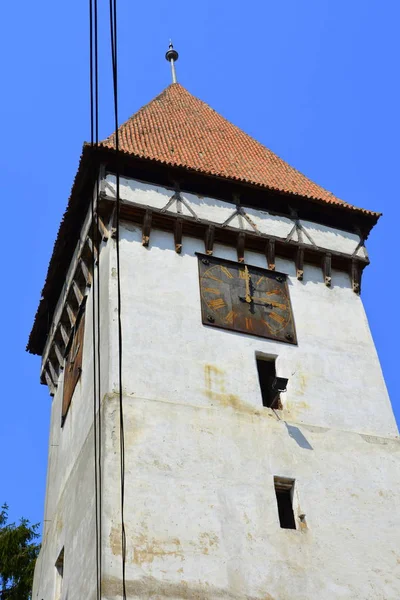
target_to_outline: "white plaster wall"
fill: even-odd
[[[175,254],[172,234],[156,230],[152,232],[148,249],[141,246],[141,229],[131,224],[121,228],[121,258],[124,346],[123,376],[124,390],[144,398],[155,398],[173,401],[178,397],[189,404],[208,406],[221,402],[235,402],[257,411],[262,405],[255,360],[256,352],[277,355],[277,374],[289,378],[288,392],[283,397],[284,417],[309,424],[381,435],[397,435],[397,430],[378,360],[360,297],[353,293],[348,276],[340,272],[332,272],[332,288],[325,287],[321,270],[310,265],[305,266],[303,282],[296,280],[294,263],[277,258],[277,270],[288,273],[290,293],[298,337],[298,347],[202,325],[196,251],[204,251],[203,242],[184,237],[182,255]],[[213,255],[235,260],[235,249],[216,245]],[[266,267],[265,256],[247,252],[245,259],[250,264]]]
[[[397,600],[400,596],[400,554],[398,544],[400,488],[399,441],[279,421],[266,410],[256,414],[219,405],[211,407],[189,405],[183,396],[171,401],[142,399],[131,395],[124,398],[126,465],[125,523],[127,539],[126,586],[128,598],[180,599],[315,600]],[[119,497],[119,430],[117,400],[110,400],[105,408],[109,429],[107,439],[108,513],[105,521],[104,598],[121,598],[121,555]],[[280,529],[273,485],[273,475],[295,478],[295,510],[297,530]],[[301,526],[298,515],[306,513],[306,524]]]
[[[174,190],[163,186],[153,185],[129,178],[120,178],[120,196],[123,200],[143,205],[150,208],[165,209],[167,213],[177,214],[177,203],[173,202],[167,209],[168,203],[174,194]],[[309,245],[313,244],[325,249],[351,255],[357,250],[360,240],[358,235],[319,224],[300,220],[303,229],[301,242]],[[181,206],[181,214],[189,216],[195,216],[199,219],[221,225],[235,214],[236,208],[233,203],[182,191],[181,196],[184,202]],[[255,227],[244,218],[236,216],[228,223],[229,227],[247,230],[286,239],[291,232],[295,224],[295,220],[263,211],[245,207],[245,212]],[[107,174],[105,184],[105,190],[108,195],[115,199],[116,189],[116,179],[114,175]],[[297,230],[290,237],[295,241],[299,241]],[[365,258],[366,254],[363,249],[359,249],[357,255]]]
[[[276,268],[288,273],[299,342],[297,347],[206,327],[201,325],[196,250],[202,250],[202,242],[184,238],[182,255],[175,254],[172,234],[153,230],[149,249],[142,248],[140,229],[129,223],[121,228],[121,268],[123,336],[123,406],[125,437],[125,524],[127,540],[126,585],[128,598],[213,600],[217,599],[252,600],[397,600],[400,596],[400,553],[398,549],[400,486],[400,442],[360,298],[353,293],[346,274],[333,272],[333,289],[325,288],[320,270],[306,265],[304,282],[296,281],[293,264],[280,259]],[[108,600],[121,598],[121,564],[119,419],[117,367],[117,324],[115,310],[110,323],[112,392],[104,403],[105,440],[104,553],[103,594]],[[276,413],[262,407],[255,364],[255,351],[278,355],[278,374],[290,376],[290,386],[284,400],[285,410]],[[282,530],[279,524],[272,477],[288,477],[296,480],[294,504],[297,530]],[[215,255],[235,260],[235,250],[217,245]],[[245,261],[265,267],[264,256],[248,253]],[[111,270],[111,293],[115,296],[115,271]],[[305,525],[300,524],[299,514],[306,513]]]
[[[325,287],[320,270],[306,264],[303,283],[296,280],[293,263],[277,258],[277,270],[287,272],[299,344],[294,346],[202,326],[196,252],[204,249],[202,242],[185,237],[181,256],[175,253],[172,234],[152,230],[149,249],[142,248],[140,228],[126,222],[121,228],[121,266],[123,342],[123,400],[125,427],[125,521],[127,537],[127,586],[128,598],[212,600],[216,599],[255,600],[397,600],[400,596],[400,554],[398,547],[400,484],[400,445],[381,371],[360,298],[353,293],[347,275],[333,271],[331,289]],[[60,425],[62,382],[53,401],[45,531],[43,545],[36,569],[33,599],[53,599],[56,561],[63,544],[65,548],[64,596],[70,600],[95,597],[95,578],[91,296],[87,304],[83,372],[62,431]],[[103,599],[121,599],[120,477],[115,240],[110,240],[101,252],[102,310],[103,519]],[[283,410],[276,413],[262,406],[255,361],[255,352],[277,355],[277,374],[290,377]],[[273,475],[296,479],[295,509],[297,530],[280,529],[273,487]],[[235,250],[216,245],[214,255],[236,260]],[[246,262],[265,267],[265,256],[246,252]],[[306,513],[306,527],[302,527],[297,515]]]

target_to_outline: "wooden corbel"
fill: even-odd
[[[110,233],[106,226],[105,225],[100,215],[97,215],[97,222],[98,228],[100,235],[100,239],[102,240],[106,240],[110,237]]]
[[[352,288],[353,290],[356,294],[360,294],[361,290],[361,272],[359,263],[357,260],[353,259],[351,263],[350,274],[352,284]]]
[[[204,239],[205,247],[205,251],[207,255],[211,255],[213,254],[213,250],[215,231],[215,226],[213,225],[209,225],[205,233],[205,241]]]
[[[176,253],[180,254],[182,249],[182,240],[183,226],[183,222],[181,218],[177,218],[175,221],[174,228],[174,235],[175,249]]]
[[[152,219],[152,211],[148,209],[147,209],[144,215],[143,221],[142,232],[142,244],[144,247],[148,247],[149,243],[151,229]]]
[[[271,239],[267,241],[266,249],[265,252],[267,260],[267,265],[269,270],[275,270],[275,240]]]
[[[331,257],[332,259],[331,253],[328,252],[323,258],[323,264],[322,264],[324,280],[325,284],[327,287],[331,287],[332,283],[331,264]]]
[[[299,246],[297,250],[296,257],[296,276],[299,281],[303,280],[304,270],[304,248],[300,246]]]
[[[245,233],[243,232],[239,232],[237,238],[237,252],[238,262],[242,263],[243,261],[244,263],[245,237]]]

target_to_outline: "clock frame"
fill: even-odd
[[[297,339],[286,274],[242,263],[196,253],[198,257],[202,320],[203,324],[210,326],[234,331],[292,344],[297,344]]]

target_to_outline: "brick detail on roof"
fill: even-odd
[[[367,213],[374,214],[369,211],[357,208],[345,202],[312,181],[281,159],[277,155],[224,118],[204,102],[195,97],[178,83],[169,86],[159,95],[135,114],[119,128],[119,142],[121,151],[134,156],[152,160],[169,165],[183,167],[209,175],[213,175],[264,187],[286,193],[290,193]],[[113,148],[115,144],[115,133],[101,143],[103,147]]]

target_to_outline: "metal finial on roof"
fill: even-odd
[[[170,39],[169,48],[167,52],[166,51],[165,59],[169,61],[171,65],[172,79],[172,83],[177,83],[176,73],[175,66],[175,61],[177,61],[179,57],[178,53],[173,47],[172,41]]]

